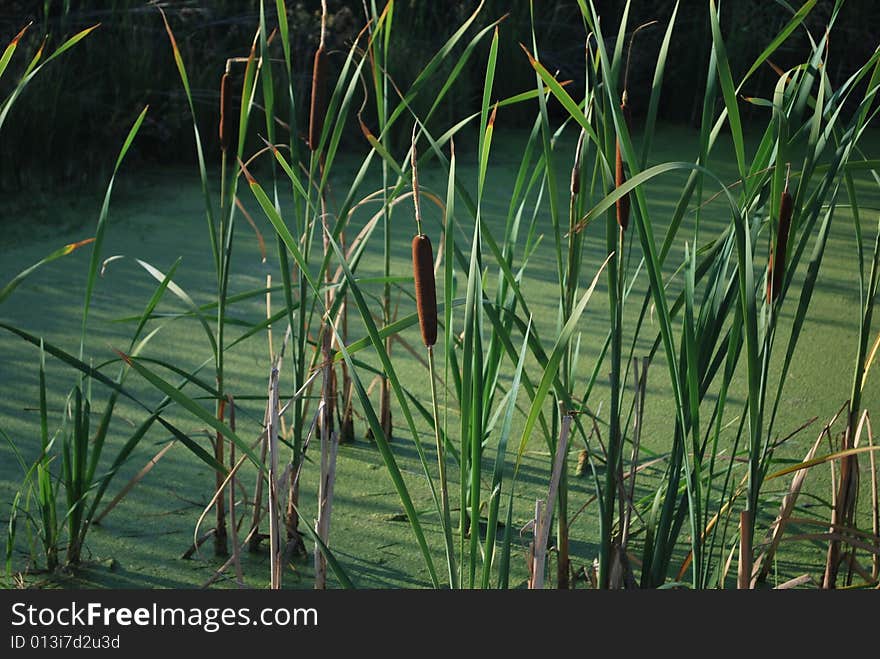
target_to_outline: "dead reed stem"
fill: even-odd
[[[740,512],[740,540],[739,553],[738,576],[738,589],[751,589],[752,561],[752,522],[751,511],[745,510]]]
[[[832,527],[852,527],[855,507],[857,484],[857,457],[853,455],[843,456],[840,462],[839,481],[835,497],[831,520]],[[839,537],[833,537],[829,543],[823,585],[823,589],[835,589],[841,559],[841,542]],[[855,430],[853,427],[854,413],[851,409],[848,418],[848,423],[842,438],[841,450],[845,451],[852,448]]]
[[[567,454],[570,431],[573,417],[567,414],[563,414],[549,486],[546,506],[539,499],[536,512],[533,561],[531,569],[530,589],[542,589],[544,584],[544,577],[547,547],[553,516],[554,507]]]
[[[269,461],[268,486],[269,493],[270,585],[270,589],[280,589],[282,568],[280,534],[280,526],[278,496],[278,477],[279,457],[278,453],[279,415],[279,370],[276,364],[273,364],[270,375],[269,394],[267,406]]]
[[[875,546],[879,551],[872,556],[872,577],[875,581],[880,579],[880,493],[878,493],[878,476],[875,452],[873,449],[869,454],[871,481],[872,511],[872,529],[875,539]],[[872,429],[870,420],[870,416],[866,414],[866,425],[869,447],[874,448],[874,442]]]
[[[767,577],[775,555],[793,511],[808,471],[804,469],[794,473],[788,493],[784,496],[777,516],[764,543],[768,547],[755,562],[753,582],[763,582]],[[814,456],[825,434],[828,430],[827,425],[805,456],[803,462],[811,460]]]
[[[240,549],[238,539],[238,526],[236,518],[236,502],[235,495],[236,483],[235,470],[232,470],[236,462],[235,448],[235,444],[230,442],[230,465],[231,471],[230,475],[229,498],[229,511],[231,530],[233,535],[232,546],[232,561],[235,568],[236,578],[237,585],[241,588],[245,587],[242,567],[240,559]],[[227,400],[229,405],[230,415],[230,429],[234,434],[236,431],[235,406],[233,397],[227,393]]]
[[[216,556],[228,556],[228,550],[225,505],[223,490],[225,478],[222,472],[215,472],[215,478],[216,490],[220,492],[216,502],[216,519],[214,539],[214,550]],[[224,465],[224,438],[222,434],[217,432],[214,445],[216,462],[220,465]],[[224,422],[226,399],[220,399],[217,408],[217,417],[220,422]]]

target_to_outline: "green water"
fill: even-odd
[[[210,303],[215,280],[196,171],[135,171],[126,167],[113,200],[103,256],[125,256],[109,263],[94,292],[86,351],[95,365],[115,358],[114,349],[126,349],[134,325],[118,319],[140,314],[157,283],[134,259],[141,259],[164,271],[181,257],[175,280],[199,304]],[[179,559],[192,541],[196,522],[212,493],[213,473],[178,443],[88,537],[85,568],[55,583],[76,587],[196,587],[208,581],[222,562],[212,557],[209,542],[193,560]],[[819,421],[787,442],[780,455],[801,458],[821,428],[849,396],[858,332],[858,292],[855,244],[848,208],[836,212],[818,286],[785,388],[776,427],[781,438],[816,416]],[[409,525],[399,517],[401,505],[376,449],[363,438],[365,427],[356,404],[357,443],[340,448],[330,546],[359,587],[418,587],[430,583]],[[76,353],[90,246],[38,270],[0,308],[0,318]],[[38,210],[17,199],[3,215],[11,226],[0,249],[0,278],[3,282],[61,245],[88,237],[94,230],[100,199],[49,195]],[[39,450],[38,351],[10,333],[0,333],[0,426],[30,464]],[[257,438],[270,365],[265,331],[227,352],[226,388],[236,397],[238,430],[242,437]],[[551,228],[545,209],[538,225],[545,238],[529,263],[522,288],[547,350],[556,333],[558,288]],[[267,273],[280,283],[271,229],[246,189],[239,192],[270,248],[264,264],[254,231],[242,220],[237,223],[231,294],[264,287]],[[512,585],[526,579],[526,547],[530,534],[517,534],[533,512],[535,497],[546,496],[549,461],[542,441],[530,442],[517,490]],[[500,237],[524,135],[499,132],[491,163],[483,214]],[[194,320],[177,320],[165,324],[144,354],[191,371],[211,356],[204,330]],[[417,455],[395,404],[395,453],[423,520],[439,571],[444,562],[439,527]],[[672,398],[666,369],[659,354],[649,372],[643,455],[662,454],[671,444]],[[607,331],[607,295],[603,276],[581,322],[581,383],[592,369]],[[408,351],[404,342],[421,354],[417,328],[409,328],[394,347],[394,364],[405,386],[427,406],[431,403],[424,366]],[[670,174],[648,184],[646,191],[659,243],[685,177]],[[10,505],[23,473],[7,442],[0,444],[0,542],[5,546]],[[823,543],[784,543],[778,566],[781,577],[817,571],[825,556]],[[571,529],[573,562],[588,566],[596,554],[597,507],[588,504]],[[694,136],[682,127],[666,127],[655,139],[653,161],[687,160],[697,151]],[[402,203],[394,215],[392,274],[411,275],[409,249],[414,227],[409,206]],[[144,439],[111,485],[106,502],[172,438],[156,427]],[[65,398],[78,377],[69,367],[48,358],[50,430],[59,426]],[[144,417],[143,409],[122,401],[105,448],[106,467],[117,448]],[[860,173],[856,184],[863,210],[866,244],[873,244],[880,197],[876,184]],[[828,469],[809,475],[807,490],[821,499],[803,498],[799,515],[828,519],[820,500],[829,498]],[[689,213],[665,267],[671,295],[684,283],[674,272],[694,234],[695,215]],[[586,285],[604,259],[604,226],[588,227],[583,270]],[[701,215],[700,243],[717,235],[730,219],[721,200],[706,206]],[[242,557],[246,583],[259,588],[268,584],[268,560],[263,552]],[[723,441],[731,441],[746,393],[740,373],[731,391]],[[306,521],[312,519],[318,464],[309,461],[304,470],[301,502]],[[331,205],[339,200],[359,161],[352,156],[337,162]],[[207,434],[200,421],[176,409],[167,418],[207,447]],[[236,304],[230,314],[250,323],[266,317],[263,297]],[[381,274],[381,235],[375,235],[359,272],[361,276]],[[311,562],[292,564],[283,577],[286,586],[311,587]],[[591,479],[571,479],[570,509],[576,512],[593,494]],[[721,144],[711,165],[728,182],[735,178],[732,155]],[[609,404],[605,366],[588,405],[601,412]],[[420,174],[426,190],[445,196],[445,176],[429,167]],[[126,385],[149,405],[162,397],[132,373]],[[773,516],[787,478],[767,484],[765,516]],[[624,318],[633,325],[647,285],[642,274]],[[28,540],[21,524],[13,563],[16,570],[26,570]],[[872,371],[863,403],[871,411],[880,401],[877,374]],[[462,153],[459,176],[475,187],[474,154]],[[414,312],[416,306],[406,291],[395,292],[399,317]],[[649,319],[635,353],[645,354],[658,326]],[[437,245],[439,212],[426,203],[426,220]],[[790,292],[779,335],[786,337],[796,295]],[[472,225],[459,207],[460,241],[466,247]],[[184,311],[184,304],[167,294],[158,311]],[[358,211],[352,222],[359,227],[378,209],[374,204]],[[361,322],[352,311],[350,338],[363,336]],[[559,146],[562,172],[569,164],[567,138]],[[101,411],[107,393],[95,384],[96,411]],[[433,435],[419,418],[426,447],[433,450]],[[293,393],[289,369],[282,377],[282,394]],[[250,496],[254,472],[244,471],[243,483]],[[375,171],[363,187],[363,197],[376,187]],[[863,494],[871,477],[861,460]],[[39,572],[26,578],[32,585],[46,582]],[[878,140],[875,135],[864,145],[870,156]],[[791,289],[799,293],[805,264]],[[450,428],[457,432],[455,409],[450,409]],[[276,347],[285,327],[273,327]],[[232,585],[230,568],[218,585]],[[272,301],[276,311],[283,301],[280,292]],[[363,370],[361,376],[369,386],[373,374]],[[250,520],[249,512],[241,510],[245,530]],[[374,363],[367,350],[358,357]],[[799,533],[823,530],[806,526]],[[210,366],[201,375],[211,381]],[[521,414],[513,433],[521,432]],[[241,331],[232,326],[229,340]]]

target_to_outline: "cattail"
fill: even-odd
[[[588,452],[586,449],[582,449],[579,454],[575,473],[577,477],[581,477],[585,475],[588,467],[589,462],[588,458],[589,458]]]
[[[616,201],[617,222],[624,232],[627,228],[629,223],[630,209],[629,195],[625,195]],[[615,188],[618,188],[626,182],[626,178],[624,170],[624,162],[622,156],[619,137],[616,142]],[[627,94],[624,90],[620,107],[628,130],[630,126],[630,114],[627,102]]]
[[[228,151],[230,140],[231,129],[227,124],[232,115],[230,85],[229,81],[230,75],[226,71],[221,78],[220,97],[219,137],[221,148],[224,153]]]
[[[413,274],[414,274],[417,309],[423,342],[427,346],[432,346],[436,343],[438,319],[437,312],[436,291],[433,264],[433,252],[431,242],[427,235],[421,234],[414,237],[412,243]]]
[[[309,135],[309,148],[313,151],[317,150],[323,128],[324,116],[326,109],[326,66],[327,54],[322,44],[315,53],[313,71],[311,95]]]
[[[769,260],[768,287],[768,302],[775,302],[781,291],[783,282],[787,243],[793,211],[793,198],[789,191],[788,180],[787,176],[785,187],[780,200],[780,207],[775,249]]]

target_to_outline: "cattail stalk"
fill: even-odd
[[[442,521],[446,545],[448,575],[450,587],[455,583],[455,565],[454,548],[449,500],[444,441],[440,434],[440,418],[435,373],[435,363],[433,347],[437,339],[438,321],[433,251],[429,237],[423,233],[418,176],[416,141],[417,123],[413,131],[411,156],[413,195],[416,225],[418,234],[412,239],[412,257],[417,309],[422,339],[427,351],[432,402],[432,406],[441,494]]]

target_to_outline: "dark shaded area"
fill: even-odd
[[[48,53],[76,32],[100,21],[101,28],[39,73],[10,114],[0,141],[0,190],[34,190],[49,184],[71,188],[105,180],[121,140],[144,103],[152,106],[131,158],[160,165],[194,160],[189,112],[157,7],[139,0],[6,0],[0,4],[0,46],[31,20],[35,21],[0,84],[0,98],[4,98],[46,36]],[[227,57],[246,57],[259,22],[259,0],[162,1],[175,32],[188,72],[208,158],[219,153],[217,130],[219,83]],[[683,0],[668,61],[660,117],[667,121],[694,124],[699,117],[711,43],[707,7],[704,0]],[[395,7],[391,73],[399,88],[406,89],[435,52],[478,3],[474,0],[439,2],[400,0]],[[536,1],[535,23],[541,60],[562,79],[570,79],[573,96],[582,92],[585,29],[576,0]],[[529,2],[488,0],[471,33],[508,13],[501,25],[496,97],[503,98],[533,87],[536,78],[518,44],[531,42]],[[742,73],[791,16],[782,4],[765,0],[722,2],[723,29],[735,79]],[[836,85],[869,58],[878,42],[872,28],[880,24],[880,2],[849,0],[840,14],[830,48],[829,73]],[[630,29],[655,18],[660,23],[642,31],[633,46],[628,88],[630,103],[636,122],[647,104],[657,53],[675,1],[642,0],[632,3]],[[287,2],[295,70],[296,134],[303,137],[306,130],[311,62],[318,40],[320,2]],[[448,126],[478,108],[488,44],[477,49],[435,118],[436,126]],[[329,45],[331,75],[341,67],[347,50],[365,23],[362,0],[330,0]],[[810,47],[806,32],[800,28],[773,57],[784,69],[804,61]],[[625,2],[621,0],[595,0],[607,38],[615,37]],[[278,38],[273,47],[279,119],[288,120],[286,84]],[[804,25],[818,38],[833,10],[834,0],[820,0]],[[769,96],[777,75],[766,65],[752,78],[745,93],[754,96]],[[522,105],[504,109],[500,120],[509,125],[530,125],[535,108]],[[352,120],[346,148],[363,148],[363,140]],[[277,25],[275,0],[265,1],[269,30]],[[434,77],[437,90],[454,65],[453,56]],[[426,88],[415,108],[424,111],[434,95]],[[744,103],[745,120],[762,111]],[[399,138],[405,138],[409,129],[401,125]],[[278,139],[288,140],[285,128]],[[258,114],[255,127],[264,125]]]

